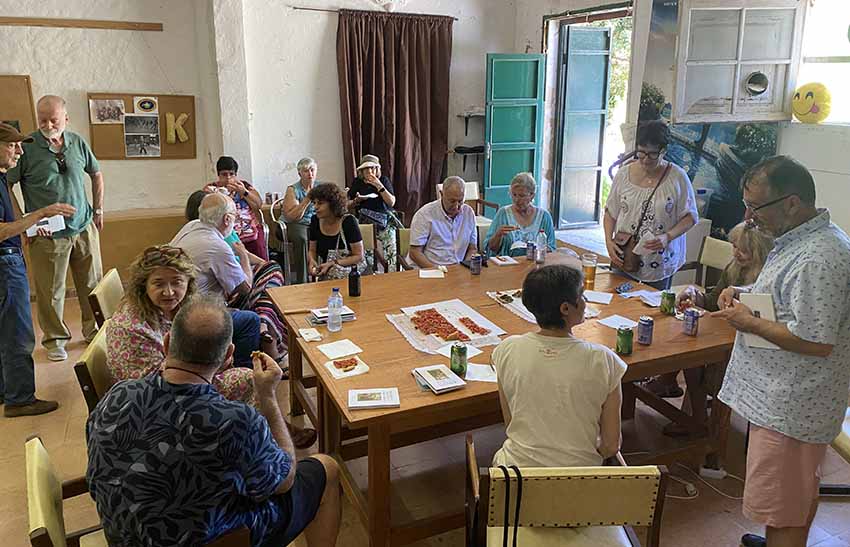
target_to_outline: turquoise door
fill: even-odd
[[[509,184],[514,175],[521,172],[531,172],[538,181],[540,176],[543,121],[545,58],[543,54],[487,54],[485,144],[484,179],[484,199],[502,205],[510,204]],[[487,209],[488,217],[493,215],[492,209]]]
[[[599,195],[603,170],[603,142],[607,119],[608,91],[610,55],[610,29],[564,25],[561,30],[561,48],[559,126],[559,159],[556,171],[554,202],[558,215],[555,223],[558,228],[578,227],[595,223],[599,220]]]

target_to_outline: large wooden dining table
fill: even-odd
[[[413,522],[393,523],[391,512],[390,450],[502,422],[496,383],[469,382],[465,388],[438,396],[420,389],[410,371],[415,367],[448,362],[448,358],[416,351],[385,316],[400,313],[401,308],[458,298],[510,334],[530,333],[537,327],[488,297],[486,292],[518,289],[535,264],[522,260],[518,265],[484,268],[480,276],[461,266],[449,267],[444,279],[421,279],[416,271],[362,277],[362,296],[347,298],[347,279],[270,289],[271,296],[282,311],[289,331],[291,411],[295,416],[305,412],[319,431],[319,451],[332,455],[340,464],[343,487],[368,532],[371,546],[402,545],[463,526],[463,499],[445,500],[446,512]],[[717,399],[712,402],[711,424],[696,424],[688,415],[632,382],[671,371],[728,361],[735,334],[725,321],[703,316],[697,337],[684,335],[681,322],[637,300],[615,296],[609,305],[591,304],[601,310],[600,319],[617,314],[636,320],[643,314],[655,319],[653,344],[649,346],[634,345],[633,354],[622,357],[629,367],[624,377],[624,417],[628,418],[637,398],[669,418],[696,431],[709,431],[670,451],[649,455],[630,464],[690,461],[710,453],[723,454],[730,412]],[[340,287],[347,306],[354,310],[357,320],[344,323],[341,331],[333,333],[319,326],[322,342],[307,342],[298,336],[298,329],[308,327],[308,309],[324,307],[334,286]],[[347,338],[362,348],[361,358],[371,367],[367,374],[336,380],[323,365],[328,360],[316,346]],[[367,410],[348,409],[349,389],[397,387],[401,399],[399,408]],[[616,331],[591,319],[573,330],[576,337],[615,348]],[[365,495],[355,481],[345,462],[368,455],[368,487]],[[596,277],[596,290],[611,292],[626,279],[600,271]],[[495,346],[481,347],[484,353],[469,361],[486,364]],[[315,401],[307,389],[316,387]]]

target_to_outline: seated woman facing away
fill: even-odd
[[[513,465],[529,467],[554,467],[597,466],[619,451],[621,441],[620,412],[622,398],[621,381],[627,366],[611,349],[575,338],[571,330],[583,322],[585,306],[582,272],[568,266],[555,264],[528,273],[523,285],[522,302],[535,317],[539,327],[539,331],[506,338],[493,352],[492,361],[497,373],[501,407],[506,426],[507,439],[494,456],[493,465]]]
[[[512,204],[500,208],[488,230],[483,247],[485,253],[491,256],[524,256],[526,252],[526,242],[535,241],[540,229],[545,231],[550,252],[556,248],[556,242],[552,218],[548,211],[535,206],[533,202],[536,192],[536,183],[531,173],[524,172],[516,175],[510,183],[510,193]]]
[[[322,184],[311,189],[308,196],[316,212],[309,226],[308,268],[309,274],[322,280],[347,278],[352,267],[357,267],[362,274],[366,269],[364,247],[358,222],[353,215],[346,214],[347,199],[343,190],[335,184]]]
[[[730,286],[748,286],[753,284],[761,271],[774,244],[773,237],[745,223],[739,223],[729,233],[729,240],[733,246],[733,259],[723,271],[717,285],[706,294],[696,287],[689,286],[677,296],[677,307],[680,311],[693,306],[699,307],[711,312],[718,311],[718,297],[723,290]],[[708,394],[715,398],[723,382],[728,362],[707,365],[700,368],[691,368],[684,371],[688,392],[683,406],[690,406],[692,416],[702,423],[706,422],[706,402]],[[671,423],[664,428],[664,433],[672,436],[685,435],[690,432],[684,427]]]

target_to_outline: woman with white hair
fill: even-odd
[[[549,212],[534,205],[533,201],[536,193],[536,183],[531,173],[525,172],[515,175],[510,184],[510,192],[512,203],[499,209],[487,233],[482,250],[489,255],[504,256],[523,256],[526,252],[526,245],[528,241],[535,241],[539,231],[543,230],[546,235],[549,250],[554,250],[556,246],[553,222]]]
[[[297,164],[297,170],[299,177],[299,181],[289,186],[285,193],[283,207],[283,215],[287,223],[287,232],[289,241],[293,244],[295,283],[304,283],[307,279],[307,266],[306,259],[308,240],[308,229],[315,212],[312,202],[306,197],[316,183],[317,163],[313,158],[304,157]]]
[[[360,224],[373,224],[376,238],[382,244],[376,251],[382,255],[382,260],[386,265],[387,271],[395,271],[397,262],[396,239],[396,229],[392,222],[390,215],[396,201],[392,184],[389,178],[381,174],[381,167],[378,157],[371,155],[364,155],[356,170],[357,176],[352,182],[347,191],[349,201],[347,206],[356,216]]]

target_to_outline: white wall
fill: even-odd
[[[212,174],[209,159],[217,157],[221,148],[221,134],[218,89],[210,27],[211,6],[207,0],[172,0],[159,2],[118,0],[44,0],[25,2],[18,0],[0,0],[0,13],[11,16],[119,20],[163,23],[165,32],[153,32],[25,27],[0,27],[4,53],[0,58],[0,74],[27,74],[31,76],[35,100],[45,94],[58,94],[67,100],[71,129],[90,139],[86,92],[110,92],[189,94],[196,96],[197,160],[130,160],[101,162],[106,182],[105,208],[109,211],[134,208],[182,206],[188,193],[200,187]]]
[[[244,1],[245,50],[247,59],[251,144],[253,159],[253,181],[261,191],[280,191],[297,179],[295,165],[302,156],[313,156],[319,164],[319,179],[343,184],[346,180],[342,152],[336,46],[337,15],[332,13],[296,11],[279,1],[269,2]],[[450,90],[449,145],[483,143],[483,126],[470,124],[470,137],[464,140],[464,121],[455,115],[471,105],[483,105],[485,89],[485,53],[513,52],[515,5],[513,1],[498,0],[412,0],[403,7],[404,12],[454,16],[458,18],[454,23]],[[305,5],[322,8],[372,9],[374,4],[366,0],[312,0]],[[477,175],[471,160],[465,178],[473,181]],[[449,172],[460,171],[460,160],[451,158]]]
[[[816,185],[818,207],[829,208],[832,220],[850,234],[850,206],[848,206],[848,191],[850,191],[850,160],[847,155],[850,148],[850,125],[809,125],[798,123],[783,123],[780,128],[778,149],[780,154],[790,155],[801,162],[812,172]]]

